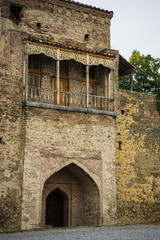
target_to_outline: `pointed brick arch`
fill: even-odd
[[[42,225],[44,224],[46,208],[46,201],[48,194],[56,189],[60,189],[68,198],[68,226],[92,225],[96,225],[100,224],[100,193],[99,188],[95,181],[96,178],[93,179],[89,174],[89,170],[85,171],[83,166],[83,168],[72,162],[68,164],[50,175],[45,182],[43,190],[42,199]]]
[[[58,165],[58,167],[53,166],[53,169],[51,165],[49,165],[48,170],[43,173],[41,185],[44,186],[45,183],[49,177],[53,175],[53,174],[70,165],[73,164],[81,169],[94,181],[97,186],[99,190],[101,196],[101,180],[99,176],[97,175],[96,175],[85,166],[79,162],[75,160],[70,160],[66,163],[62,163]]]

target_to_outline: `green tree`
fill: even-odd
[[[158,110],[160,111],[160,58],[154,58],[150,55],[144,56],[146,55],[141,55],[139,51],[135,50],[134,50],[130,58],[130,63],[134,65],[136,69],[134,73],[133,74],[133,90],[136,91],[148,93],[153,93],[157,95]],[[128,75],[121,77],[119,83],[120,88],[125,89],[129,89],[130,82],[129,77]]]

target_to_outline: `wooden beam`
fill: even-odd
[[[133,69],[128,69],[124,71],[119,70],[119,75],[120,77],[126,75],[127,75],[134,72],[135,70],[135,68],[131,68]]]
[[[60,60],[59,59],[60,55],[60,51],[61,50],[57,49],[57,53],[56,68],[56,81],[57,95],[57,105],[59,105],[59,101],[60,97],[59,98],[60,84]]]
[[[26,97],[25,98],[26,92],[26,88],[25,90],[26,83],[25,85],[26,79],[26,40],[23,44],[23,101],[25,101]]]
[[[111,79],[111,69],[110,72],[108,74],[108,81],[107,92],[107,96],[109,99],[111,94],[110,93],[111,83],[110,85]],[[108,105],[108,111],[110,111],[110,106],[111,104],[109,100]]]
[[[56,62],[56,83],[57,97],[57,105],[59,105],[59,94],[60,88],[59,85],[60,87],[59,81],[60,83],[60,62],[58,59]]]
[[[34,74],[44,75],[49,76],[55,78],[56,78],[56,75],[55,74],[45,73],[47,72],[36,71],[31,69],[30,68],[28,72]],[[64,76],[60,75],[60,79],[72,80],[77,81],[86,82],[86,79],[82,78],[76,78],[68,76]],[[89,82],[91,83],[98,84],[100,83],[95,80],[91,80]]]
[[[108,70],[106,67],[104,71],[105,71],[105,75],[104,86],[105,84],[104,89],[105,93],[104,94],[105,97],[108,97]],[[105,100],[105,111],[107,111],[107,102],[109,102]]]
[[[114,68],[113,72],[114,70],[113,84],[113,96],[114,102],[113,105],[114,103],[113,110],[115,113],[116,111],[116,58],[114,58]]]
[[[87,102],[86,105],[88,109],[89,103],[89,65],[87,65],[86,68],[86,86],[87,98]]]
[[[27,40],[25,46],[25,51],[24,55],[25,61],[24,60],[25,66],[25,101],[28,101],[28,55],[29,43]]]
[[[90,91],[89,86],[89,61],[90,61],[89,57],[90,59],[89,54],[87,54],[86,59],[87,63],[86,68],[86,86],[87,100],[86,106],[88,109],[89,103],[89,91],[90,93],[89,89]]]

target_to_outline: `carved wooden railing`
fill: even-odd
[[[77,108],[85,108],[99,110],[105,111],[109,111],[113,112],[113,99],[111,98],[101,96],[93,95],[89,95],[89,104],[87,108],[87,96],[86,94],[72,93],[73,92],[60,91],[59,94],[59,105]],[[28,97],[28,101],[32,101],[47,104],[52,104],[57,105],[57,90],[47,89],[45,88],[31,87],[29,88]]]

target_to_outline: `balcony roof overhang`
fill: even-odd
[[[120,77],[125,75],[133,73],[135,71],[135,67],[133,65],[120,55],[119,56],[119,75]]]
[[[49,40],[43,40],[35,38],[29,36],[24,39],[29,42],[28,54],[30,55],[35,54],[44,54],[49,57],[53,58],[53,59],[62,61],[63,60],[70,60],[72,59],[85,65],[102,65],[112,70],[114,70],[114,60],[117,54],[117,50],[105,49],[101,51],[97,51],[92,49],[86,49],[79,47],[72,46],[54,42],[55,41]],[[135,71],[135,67],[119,54],[119,76],[122,76],[133,73]]]
[[[119,77],[129,74],[133,73],[135,71],[135,67],[123,57],[121,57],[123,56],[119,54]],[[110,51],[112,53],[116,52],[114,51],[116,50],[107,49],[105,49],[101,52],[108,53]]]

